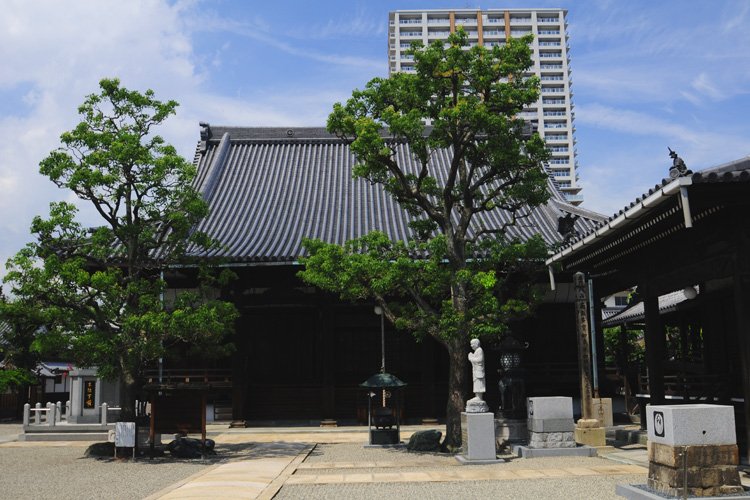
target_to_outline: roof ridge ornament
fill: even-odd
[[[692,171],[687,169],[685,162],[678,156],[676,152],[672,150],[668,147],[669,152],[669,156],[673,159],[673,164],[669,171],[669,175],[671,179],[678,179],[676,178],[692,175]]]

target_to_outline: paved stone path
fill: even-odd
[[[411,482],[445,482],[491,480],[517,480],[522,479],[559,478],[589,476],[646,474],[648,469],[638,465],[623,465],[580,467],[522,469],[505,470],[496,468],[473,469],[459,465],[457,461],[455,470],[421,471],[398,472],[394,470],[372,473],[338,473],[294,475],[287,479],[286,484],[327,484],[350,483]],[[368,468],[396,469],[404,467],[422,467],[429,468],[431,464],[407,464],[403,462],[382,463],[342,464],[327,464],[329,469]],[[323,468],[318,466],[323,464],[315,464],[315,468]],[[304,468],[304,464],[297,468]]]
[[[648,469],[641,464],[645,449],[630,451],[631,464],[614,462],[610,465],[596,465],[588,467],[561,467],[504,469],[500,467],[463,467],[453,456],[428,456],[389,461],[322,462],[305,460],[318,443],[365,443],[366,434],[358,430],[341,429],[322,432],[303,430],[287,432],[256,430],[221,433],[213,438],[218,444],[256,443],[248,455],[235,462],[213,466],[144,500],[208,499],[221,500],[271,500],[284,485],[320,485],[386,483],[424,483],[502,480],[524,480],[544,478],[571,478],[641,474],[645,477]],[[408,431],[401,436],[406,440],[412,432]]]

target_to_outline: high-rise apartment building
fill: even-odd
[[[459,26],[463,26],[469,37],[470,46],[481,44],[487,47],[505,44],[507,39],[533,33],[533,67],[529,68],[529,76],[536,75],[541,78],[541,94],[538,102],[524,110],[521,116],[527,119],[538,119],[539,132],[546,140],[552,154],[548,166],[568,200],[577,205],[583,201],[578,183],[574,118],[572,96],[573,98],[566,17],[567,10],[557,9],[493,9],[485,10],[467,9],[441,10],[402,10],[389,12],[389,73],[414,71],[414,60],[405,54],[413,40],[420,40],[426,45],[445,38]]]

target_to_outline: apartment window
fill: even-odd
[[[571,183],[569,182],[564,182],[558,181],[558,186],[562,188],[569,188],[571,187]]]
[[[539,30],[538,33],[540,35],[559,35],[561,31],[557,30]]]
[[[544,22],[550,23],[559,21],[558,17],[539,17],[538,16],[537,21],[541,23]]]
[[[568,152],[569,150],[570,149],[566,146],[557,146],[548,148],[551,152],[557,153],[564,152]]]
[[[400,19],[400,24],[421,24],[421,19]]]
[[[569,140],[567,135],[545,135],[545,140],[549,141]]]
[[[539,42],[539,46],[561,46],[561,42]]]
[[[567,159],[551,159],[549,163],[552,164],[569,164],[569,160]]]
[[[564,80],[564,77],[562,76],[542,76],[541,79],[543,81],[560,81]]]
[[[544,114],[544,116],[565,116],[568,114],[564,111],[545,111]]]
[[[413,37],[422,36],[422,32],[420,31],[405,31],[401,32],[401,34],[402,37]]]
[[[566,170],[553,170],[553,176],[558,177],[568,177],[570,176],[570,172]]]
[[[545,93],[564,93],[565,91],[564,87],[548,87],[546,88],[542,88],[542,92]]]
[[[488,23],[495,23],[504,24],[504,18],[490,17],[487,20]]]
[[[540,52],[539,57],[542,58],[560,58],[562,57],[562,53],[560,52]]]
[[[542,103],[545,104],[565,104],[565,99],[543,99]]]

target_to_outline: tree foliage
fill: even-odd
[[[25,388],[36,383],[35,371],[40,360],[38,337],[46,323],[43,312],[33,301],[22,297],[11,299],[2,294],[2,288],[0,291],[0,337],[4,342],[0,344],[0,359],[4,364],[4,369],[0,371],[0,393],[6,392],[9,388],[21,394],[26,394]]]
[[[196,169],[151,130],[175,112],[178,103],[157,101],[152,90],[141,93],[123,88],[118,79],[105,79],[100,82],[101,93],[89,95],[78,110],[82,120],[76,128],[61,135],[62,147],[40,162],[40,172],[62,188],[72,191],[81,202],[90,204],[101,219],[101,226],[89,229],[76,220],[76,206],[66,202],[51,202],[50,218],[35,217],[30,230],[38,238],[9,260],[6,281],[11,284],[14,295],[33,298],[44,310],[51,329],[43,342],[47,349],[68,351],[79,366],[97,366],[101,376],[111,379],[121,377],[124,416],[132,417],[138,372],[144,362],[165,356],[175,344],[183,344],[203,353],[226,353],[230,346],[223,341],[232,330],[237,313],[233,305],[214,298],[214,290],[231,278],[227,272],[215,276],[192,255],[199,255],[219,244],[193,228],[208,212],[208,207],[192,184]],[[200,266],[200,286],[169,301],[162,300],[167,286],[161,272],[175,264]]]
[[[539,78],[523,76],[531,63],[530,36],[509,40],[505,46],[467,48],[467,34],[460,28],[447,39],[425,47],[416,41],[408,52],[415,60],[415,73],[396,73],[387,79],[375,78],[362,90],[355,90],[346,104],[336,103],[328,121],[328,131],[343,137],[358,160],[353,175],[380,185],[412,216],[413,240],[393,243],[385,234],[375,232],[341,246],[308,239],[303,243],[309,253],[302,279],[349,299],[376,299],[395,326],[414,332],[417,336],[432,335],[448,349],[450,361],[447,445],[460,444],[460,413],[463,409],[470,370],[466,357],[469,338],[501,336],[510,322],[530,315],[539,298],[532,279],[547,251],[540,236],[522,242],[506,237],[507,229],[549,198],[546,174],[541,164],[549,157],[544,141],[518,116],[524,107],[537,101],[539,94]],[[482,214],[501,209],[510,215],[507,225],[487,228],[480,223]],[[450,165],[443,169],[432,157],[441,150],[451,154]],[[397,149],[405,142],[414,162],[401,161]]]

